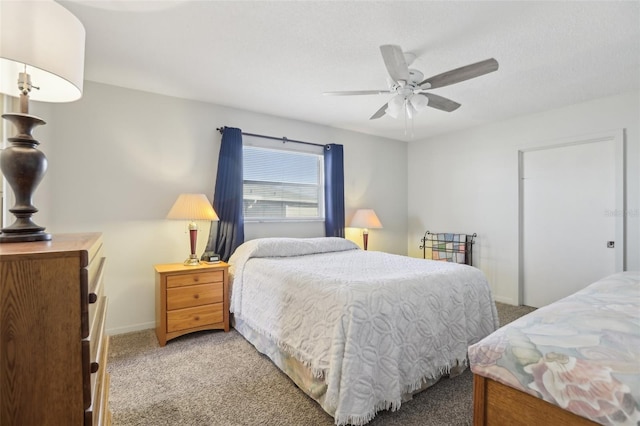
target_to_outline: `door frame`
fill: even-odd
[[[614,166],[615,180],[615,195],[616,205],[613,211],[606,211],[602,214],[611,214],[615,219],[616,263],[615,267],[617,271],[624,271],[626,267],[626,242],[625,238],[626,218],[625,151],[624,137],[625,133],[623,128],[614,130],[556,140],[547,144],[518,150],[518,255],[518,305],[522,305],[524,297],[524,184],[523,180],[524,166],[524,157],[525,153],[534,151],[552,149],[569,146],[608,141],[613,141],[615,152],[615,162]]]

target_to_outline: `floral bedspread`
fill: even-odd
[[[583,417],[604,425],[640,425],[640,272],[623,272],[605,278],[572,295],[533,312],[501,328],[476,344],[469,347],[469,361],[473,373],[492,379],[533,395]]]

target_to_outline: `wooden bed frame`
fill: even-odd
[[[473,388],[473,426],[499,426],[508,425],[512,426],[551,425],[576,426],[588,426],[597,424],[583,417],[577,415],[536,397],[488,378],[474,374]]]

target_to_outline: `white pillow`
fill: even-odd
[[[351,250],[360,248],[353,242],[344,238],[334,237],[302,238],[261,238],[248,241],[239,246],[230,258],[229,262],[234,264],[234,260],[242,258],[248,259],[254,257],[287,257],[339,251]]]

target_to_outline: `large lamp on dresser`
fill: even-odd
[[[2,117],[15,125],[18,134],[8,138],[10,145],[4,149],[0,158],[0,168],[15,197],[15,205],[8,209],[16,218],[13,224],[3,228],[0,233],[0,243],[15,242],[48,241],[52,236],[45,232],[45,228],[33,222],[32,215],[39,210],[32,203],[33,193],[45,174],[47,167],[47,160],[44,154],[36,148],[40,143],[31,135],[36,126],[47,124],[42,119],[29,114],[29,99],[46,102],[68,102],[77,100],[82,96],[84,67],[85,30],[81,22],[65,8],[52,0],[24,1],[0,1],[0,93],[20,98],[20,113],[3,113]]]

